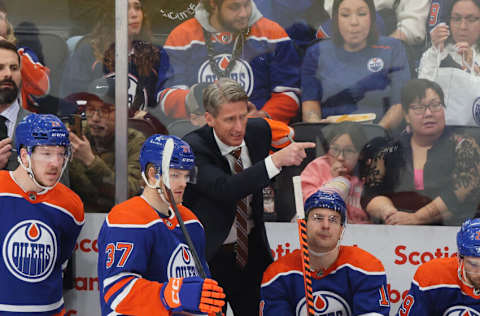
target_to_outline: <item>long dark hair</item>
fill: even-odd
[[[370,46],[376,44],[378,40],[379,35],[376,29],[376,11],[375,6],[373,0],[363,0],[367,5],[369,9],[370,17],[370,28],[369,33],[367,37],[367,45]],[[344,0],[334,0],[332,11],[332,24],[333,28],[332,33],[332,39],[337,46],[343,46],[344,40],[340,32],[338,23],[339,7]]]

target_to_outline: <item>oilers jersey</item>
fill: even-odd
[[[359,315],[389,315],[390,305],[386,291],[387,287],[386,276],[382,263],[371,254],[357,247],[349,246],[341,246],[338,258],[327,270],[316,273],[312,272],[312,285],[315,315],[340,315],[344,316]],[[276,261],[268,267],[264,274],[261,287],[260,315],[269,316],[307,316],[301,254],[300,250],[296,250]]]
[[[459,277],[459,265],[457,256],[450,258],[442,258],[434,259],[421,265],[415,274],[409,291],[396,315],[405,316],[428,316],[432,315],[451,316],[480,316],[480,292],[463,282]]]
[[[62,265],[66,265],[67,261],[71,256],[78,236],[84,222],[84,212],[82,202],[78,196],[60,182],[52,189],[43,194],[37,194],[33,192],[25,193],[15,182],[11,172],[0,170],[0,238],[2,249],[0,264],[0,315],[62,315],[64,303],[62,293]]]
[[[112,208],[101,228],[98,239],[99,250],[98,271],[100,290],[100,300],[102,315],[172,315],[163,305],[160,298],[160,291],[163,284],[171,278],[189,277],[198,275],[193,258],[174,213],[168,217],[163,216],[154,209],[141,197],[134,197]],[[178,208],[193,241],[205,271],[209,274],[204,254],[205,250],[205,236],[203,227],[194,214],[184,206],[178,204]]]
[[[231,32],[213,32],[207,18],[201,19],[202,5],[198,5],[196,17],[186,21],[172,31],[165,42],[164,48],[169,56],[171,69],[166,82],[159,82],[157,100],[162,110],[167,116],[175,118],[186,118],[185,98],[191,86],[198,82],[211,83],[219,79],[218,69],[222,72],[229,73],[224,75],[242,84],[250,100],[256,107],[268,113],[274,119],[288,123],[296,114],[299,106],[300,80],[299,72],[300,60],[291,40],[283,28],[276,23],[261,16],[254,6],[252,16],[259,16],[250,27],[246,35],[241,52],[237,57],[234,47],[239,47],[241,40]],[[210,39],[205,38],[205,34],[210,34]],[[210,33],[204,33],[204,29],[208,29]],[[230,62],[235,63],[229,67]],[[211,43],[211,49],[207,48]]]

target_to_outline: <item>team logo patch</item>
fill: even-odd
[[[314,308],[315,316],[334,315],[351,316],[352,314],[351,310],[349,306],[345,300],[340,296],[332,292],[328,291],[317,291],[313,293],[314,301]],[[305,297],[297,304],[296,313],[297,316],[307,316],[307,307]]]
[[[384,69],[384,60],[378,57],[374,57],[369,60],[367,64],[367,67],[370,72],[378,72]]]
[[[172,253],[167,268],[168,278],[181,278],[185,277],[198,276],[198,273],[193,259],[190,251],[187,245],[180,243],[175,249]]]
[[[480,315],[479,311],[477,311],[469,307],[463,306],[453,306],[446,310],[443,314],[443,316],[480,316]]]
[[[472,108],[472,113],[474,120],[477,125],[480,125],[480,97],[477,97],[473,103]]]
[[[128,83],[127,94],[128,100],[127,104],[129,109],[138,110],[146,110],[148,103],[148,96],[146,88],[142,87],[137,77],[129,73],[128,76],[128,80],[127,85]],[[112,73],[105,76],[107,78],[115,78],[115,73]]]
[[[36,220],[25,220],[14,226],[7,234],[3,243],[3,259],[7,268],[13,275],[19,279],[27,282],[34,283],[42,281],[49,277],[54,267],[57,257],[57,244],[56,237],[52,229],[43,222]]]
[[[248,96],[250,96],[253,90],[254,82],[253,72],[250,65],[243,59],[240,58],[236,60],[235,65],[229,74],[229,78],[236,81],[243,86],[244,89]],[[207,83],[212,83],[219,79],[212,69],[208,59],[200,66],[197,81]],[[224,71],[230,63],[231,59],[231,54],[221,54],[214,57],[214,61],[218,66],[220,70]]]

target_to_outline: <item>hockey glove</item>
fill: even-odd
[[[173,278],[164,284],[160,292],[161,300],[165,307],[169,310],[175,312],[187,311],[193,313],[216,313],[221,312],[224,301],[225,295],[222,289],[214,279],[203,279],[199,277],[189,277],[187,278]]]

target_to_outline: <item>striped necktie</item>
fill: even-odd
[[[248,217],[247,208],[247,198],[245,197],[237,202],[235,217],[236,219],[237,245],[237,249],[236,260],[238,264],[241,268],[244,268],[248,261],[248,232],[247,221]],[[240,156],[241,154],[241,146],[231,152],[232,155],[235,159],[234,170],[236,174],[237,174],[243,171],[243,164]]]

